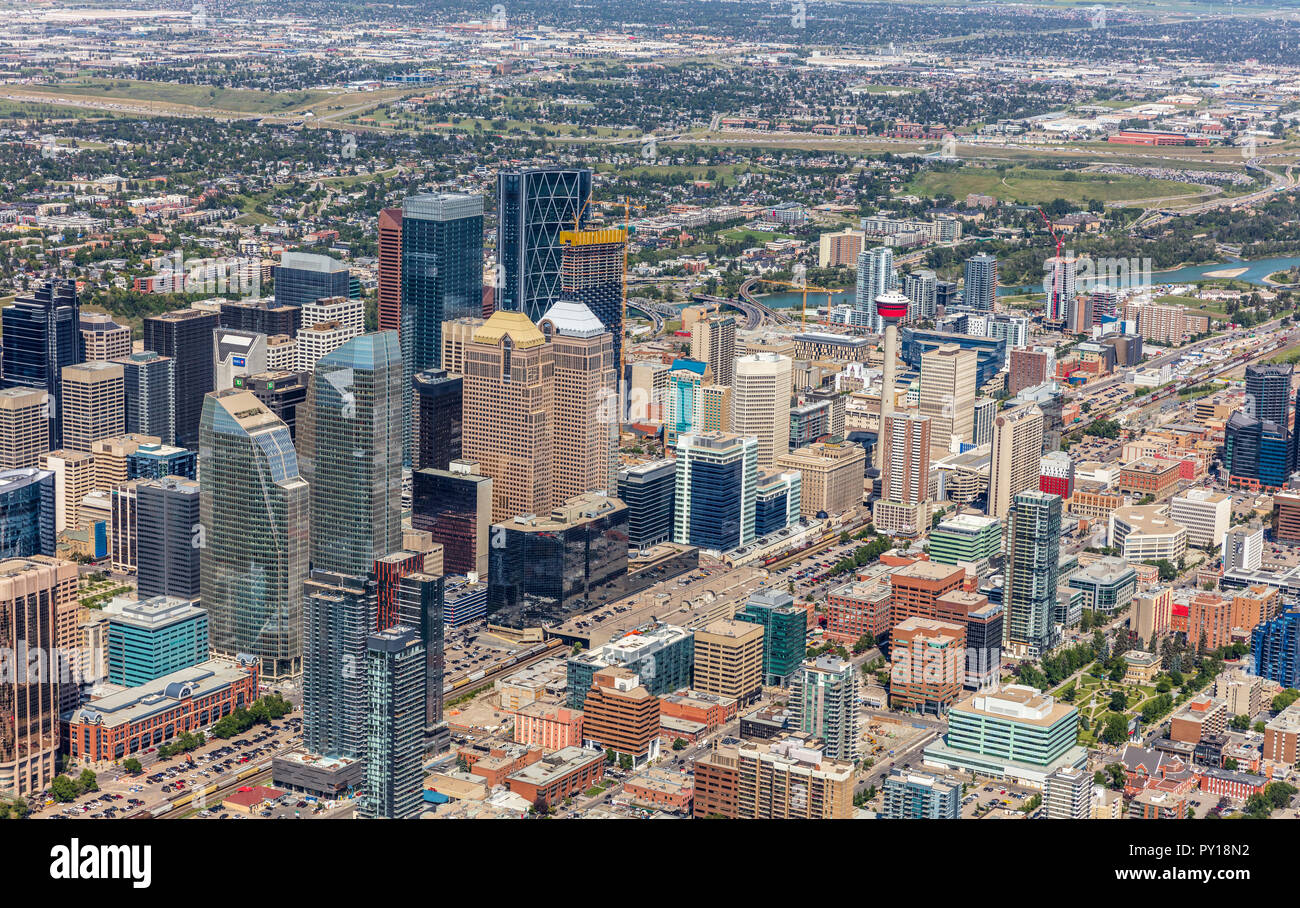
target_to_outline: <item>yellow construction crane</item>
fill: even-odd
[[[757,282],[762,283],[788,287],[796,290],[801,291],[802,299],[801,324],[806,325],[807,293],[812,292],[823,292],[827,294],[827,309],[828,317],[833,301],[833,295],[836,291],[830,289],[793,282],[759,278]]]

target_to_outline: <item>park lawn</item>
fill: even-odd
[[[1097,174],[1026,167],[1011,167],[1002,175],[997,170],[967,167],[956,171],[923,171],[908,184],[908,191],[921,196],[934,196],[944,194],[960,199],[971,193],[990,195],[1004,201],[1025,204],[1045,203],[1060,198],[1073,203],[1081,203],[1085,200],[1117,201],[1200,194],[1205,188],[1186,183],[1117,174]]]
[[[1226,318],[1229,314],[1218,304],[1209,304],[1204,300],[1194,297],[1174,295],[1167,295],[1156,298],[1155,303],[1162,305],[1175,305],[1184,307],[1189,314],[1204,315],[1213,318]]]
[[[25,91],[63,96],[78,95],[96,99],[162,103],[248,114],[282,113],[313,104],[331,96],[329,92],[316,90],[274,92],[258,90],[135,80],[81,77],[50,84],[24,86]]]

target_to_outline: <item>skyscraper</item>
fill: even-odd
[[[378,215],[377,268],[377,326],[379,330],[392,330],[400,332],[402,288],[401,255],[403,211],[399,208],[383,208]]]
[[[563,248],[561,264],[561,291],[564,298],[586,305],[612,335],[615,366],[621,362],[624,329],[623,286],[626,255],[626,232],[619,229],[560,231],[559,240]]]
[[[936,288],[937,278],[932,270],[919,270],[905,274],[903,283],[904,293],[909,299],[909,322],[934,319],[936,314]]]
[[[47,281],[29,295],[20,295],[0,313],[0,330],[3,347],[3,382],[5,386],[19,386],[45,390],[48,395],[48,450],[63,446],[59,411],[62,401],[62,371],[64,367],[84,361],[84,344],[79,325],[79,306],[75,281]]]
[[[423,807],[422,769],[425,713],[426,662],[424,645],[416,629],[401,624],[370,636],[367,641],[366,668],[367,709],[364,786],[358,807],[359,815],[366,818],[409,818],[417,815]]]
[[[350,285],[351,276],[347,265],[326,255],[288,250],[281,257],[280,264],[273,267],[274,293],[276,305],[300,307],[320,299],[332,297],[347,297],[352,295]]]
[[[589,491],[612,492],[615,486],[619,418],[616,379],[617,372],[612,334],[584,304],[563,297],[546,311],[538,326],[548,340],[553,360],[554,403],[553,426],[553,494],[557,501],[564,501]]]
[[[424,747],[427,752],[439,737],[437,728],[442,721],[444,693],[444,617],[445,577],[422,572],[414,572],[399,578],[397,592],[397,623],[417,629],[425,650],[425,694]]]
[[[176,362],[151,350],[130,355],[114,361],[122,367],[125,405],[125,432],[157,436],[164,445],[175,444],[176,394]]]
[[[708,364],[714,384],[730,387],[734,381],[736,365],[736,324],[733,316],[715,315],[696,322],[691,331],[691,359]]]
[[[396,332],[384,331],[357,337],[320,359],[313,374],[298,434],[302,475],[311,490],[311,562],[318,569],[361,577],[372,569],[376,559],[401,547],[402,414],[401,407],[403,366]]]
[[[218,325],[218,313],[196,309],[187,309],[168,312],[144,319],[144,349],[171,358],[175,363],[175,444],[193,448],[198,444],[199,424],[206,394],[215,389],[215,365],[212,354],[213,332]]]
[[[548,515],[555,501],[553,479],[554,362],[551,348],[542,332],[521,312],[497,311],[475,333],[465,353],[463,448],[465,458],[479,463],[482,474],[492,477],[493,522],[500,522],[518,515]]]
[[[83,340],[85,361],[105,361],[127,356],[132,352],[132,333],[130,327],[116,324],[110,315],[102,313],[81,313],[79,317],[79,325]]]
[[[930,417],[905,411],[889,414],[883,419],[879,442],[882,448],[881,487],[880,497],[873,505],[873,522],[880,531],[893,534],[916,535],[928,528],[929,475],[932,445],[931,441],[932,421]]]
[[[125,414],[123,395],[123,367],[117,363],[98,361],[66,366],[63,371],[62,430],[65,447],[71,450],[90,451],[93,442],[99,439],[122,434],[124,430]]]
[[[191,479],[171,476],[136,483],[137,586],[140,597],[167,596],[185,599],[198,599],[202,593],[200,564],[205,541],[202,529],[199,483]]]
[[[546,167],[499,172],[497,188],[497,261],[502,270],[502,280],[496,301],[496,310],[521,312],[535,323],[560,297],[562,286],[562,266],[565,248],[561,233],[584,230],[592,185],[592,170],[584,168]]]
[[[373,577],[359,577],[314,570],[304,584],[303,679],[303,737],[305,747],[314,754],[359,758],[365,754],[368,707],[366,684],[367,642],[376,625],[376,585]]]
[[[0,561],[37,555],[54,557],[56,553],[56,481],[53,472],[29,467],[0,472]]]
[[[267,370],[267,337],[256,332],[219,327],[213,331],[215,374],[215,391],[235,387],[235,377],[244,377]]]
[[[209,613],[213,653],[229,658],[246,653],[261,660],[261,677],[272,680],[296,676],[301,673],[303,587],[309,561],[309,490],[298,469],[297,457],[287,427],[249,392],[231,389],[206,397],[200,433],[201,519],[202,542],[201,587],[203,604]]]
[[[431,469],[446,470],[450,462],[460,458],[462,453],[463,381],[462,376],[449,374],[444,368],[419,371],[414,376],[416,398],[415,417],[416,421],[413,469]]]
[[[755,512],[758,477],[758,440],[752,436],[742,436],[726,433],[689,433],[679,438],[676,454],[676,469],[673,541],[721,552],[727,552],[753,541],[755,537]]]
[[[426,468],[415,470],[412,475],[413,493],[412,528],[430,533],[434,542],[443,546],[444,573],[451,575],[475,573],[486,580],[489,571],[488,540],[492,509],[492,479],[478,472],[478,465],[471,461],[458,459],[451,462],[446,470]]]
[[[735,434],[755,437],[758,442],[758,469],[770,469],[777,458],[789,452],[792,361],[787,357],[774,353],[754,353],[736,360],[734,384],[732,430]]]
[[[1062,501],[1059,496],[1031,489],[1014,495],[1008,518],[1006,566],[1004,644],[1014,655],[1039,658],[1054,645],[1056,637],[1053,620],[1057,597],[1059,550],[1060,545]]]
[[[49,431],[46,416],[50,408],[48,392],[42,389],[17,387],[0,390],[0,469],[13,469],[34,466],[39,462],[41,454],[49,450]]]
[[[399,339],[406,371],[403,386],[403,413],[410,412],[414,373],[442,366],[442,328],[443,322],[482,314],[483,197],[475,195],[445,194],[419,194],[405,200],[402,209],[400,266],[401,291]],[[403,443],[409,462],[411,441],[409,431]]]
[[[1046,292],[1044,318],[1049,322],[1062,323],[1066,320],[1067,312],[1077,293],[1076,281],[1077,261],[1074,257],[1063,255],[1050,258],[1045,262],[1044,288]]]
[[[1022,491],[1037,488],[1040,471],[1044,424],[1043,414],[1033,403],[1024,405],[1000,412],[994,419],[990,473],[986,512],[990,516],[1002,518],[1009,513],[1013,498]]]
[[[799,729],[826,740],[824,753],[830,758],[851,762],[856,761],[860,754],[858,735],[857,671],[851,662],[827,654],[802,664],[791,678],[789,706]]]
[[[1244,412],[1261,420],[1272,421],[1283,427],[1289,426],[1293,364],[1253,363],[1245,367],[1246,394]]]
[[[676,465],[670,458],[624,468],[617,476],[617,496],[627,504],[629,513],[629,544],[642,549],[672,538],[675,489]]]
[[[963,301],[968,308],[983,312],[991,312],[994,308],[998,278],[998,265],[996,257],[986,254],[980,254],[970,258],[965,262]]]
[[[921,359],[921,368],[919,412],[931,418],[931,441],[936,457],[944,457],[957,445],[974,442],[974,412],[976,393],[977,355],[973,350],[962,349],[957,344],[943,344],[936,349],[923,353]]]
[[[897,290],[898,280],[894,264],[893,249],[881,246],[861,251],[858,257],[855,308],[860,312],[865,313],[867,327],[874,332],[882,331],[882,325],[876,309],[876,299],[884,293]]]
[[[235,387],[250,391],[279,418],[288,426],[291,435],[296,441],[297,415],[301,406],[305,404],[311,373],[285,370],[270,370],[235,379]]]

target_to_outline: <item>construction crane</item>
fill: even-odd
[[[827,317],[832,307],[834,290],[816,286],[810,286],[804,283],[758,278],[757,282],[762,283],[788,287],[800,291],[802,296],[801,324],[806,326],[806,318],[807,296],[808,292],[823,292],[827,294]],[[828,321],[824,320],[820,323],[826,325]]]
[[[1055,260],[1053,264],[1053,284],[1051,298],[1049,298],[1046,315],[1051,318],[1054,306],[1060,306],[1064,305],[1060,298],[1064,288],[1059,284],[1064,278],[1064,265],[1062,257],[1062,248],[1063,240],[1041,206],[1038,206],[1037,210],[1045,223],[1050,234],[1055,241]]]

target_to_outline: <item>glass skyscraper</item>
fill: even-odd
[[[358,804],[358,815],[367,818],[408,818],[418,815],[423,806],[423,751],[426,671],[425,648],[417,630],[403,624],[369,636],[367,643],[366,679],[367,701],[365,772],[363,791]]]
[[[355,337],[320,359],[314,371],[298,432],[302,475],[310,487],[311,513],[311,557],[313,568],[360,576],[374,569],[375,559],[401,548],[402,392],[403,366],[397,332],[385,331]]]
[[[501,269],[501,285],[498,289],[497,310],[524,312],[535,324],[560,297],[565,243],[561,239],[561,232],[584,230],[592,185],[592,170],[551,167],[499,172],[497,185],[498,219],[497,261]]]
[[[872,331],[879,333],[883,330],[883,320],[877,315],[875,301],[877,297],[888,291],[898,290],[898,278],[894,264],[893,249],[882,246],[861,251],[858,257],[855,309],[865,314],[867,327]]]
[[[1055,643],[1054,614],[1057,597],[1062,500],[1058,495],[1032,490],[1021,492],[1014,496],[1008,519],[1004,641],[1013,651],[1035,658],[1045,654]]]
[[[739,436],[726,433],[692,433],[680,437],[677,449],[674,521],[674,541],[708,550],[727,552],[753,541],[755,535],[758,440],[752,436]]]
[[[291,306],[300,308],[305,304],[328,298],[353,296],[350,287],[350,270],[344,263],[322,254],[289,251],[283,254],[279,265],[273,266],[274,295],[277,306]]]
[[[368,639],[375,629],[377,608],[377,587],[373,578],[349,576],[314,570],[304,585],[303,730],[305,747],[314,754],[362,759],[365,749],[367,702],[365,663]]]
[[[175,444],[192,448],[198,444],[199,424],[204,408],[205,395],[215,389],[215,362],[213,352],[213,332],[218,327],[219,317],[217,313],[198,309],[174,310],[144,319],[144,349],[171,358],[174,362],[175,400]]]
[[[202,592],[200,561],[205,540],[202,530],[199,484],[195,480],[169,476],[160,479],[139,482],[136,488],[137,578],[138,593],[141,597],[168,596],[186,599],[200,598]]]
[[[271,682],[301,673],[303,589],[308,570],[309,526],[308,485],[299,474],[297,456],[287,426],[249,392],[231,389],[206,396],[199,441],[201,535],[201,596],[209,617],[213,653],[228,657],[245,653],[261,660],[261,676]]]
[[[12,305],[5,307],[1,316],[3,351],[3,384],[7,387],[20,386],[45,390],[49,396],[49,449],[54,450],[63,446],[59,412],[62,402],[62,367],[84,362],[84,341],[79,324],[79,306],[74,280],[47,281],[31,294],[17,297]]]
[[[647,548],[657,543],[669,540],[672,536],[676,473],[676,464],[671,458],[626,468],[619,472],[617,480],[618,497],[627,504],[629,516],[628,532],[630,545],[640,548]]]
[[[998,280],[998,263],[996,257],[988,254],[980,254],[970,258],[965,262],[963,301],[967,307],[984,312],[993,312]]]
[[[417,425],[415,446],[413,452],[413,470],[427,469],[446,470],[451,461],[461,458],[462,442],[463,381],[460,376],[448,374],[444,368],[417,372],[414,377],[417,402],[416,411]]]
[[[56,533],[55,528],[56,492],[55,473],[31,467],[0,472],[0,561],[37,555],[56,556]]]
[[[1256,626],[1252,632],[1252,649],[1253,673],[1259,677],[1278,683],[1284,688],[1300,688],[1300,610],[1292,609]]]
[[[176,398],[176,377],[175,360],[151,351],[144,351],[116,360],[124,369],[125,432],[157,436],[165,446],[175,444]]]

